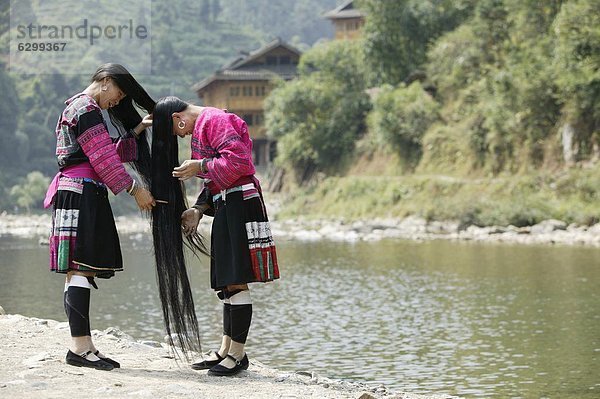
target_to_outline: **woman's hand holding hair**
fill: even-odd
[[[193,208],[188,209],[183,212],[181,217],[182,229],[183,233],[187,236],[191,235],[195,233],[198,225],[203,215],[203,213],[198,209],[193,207]]]
[[[186,180],[197,175],[200,171],[201,160],[185,160],[179,167],[175,167],[172,174],[174,178],[175,177],[179,178],[179,180]]]
[[[143,187],[139,187],[139,189],[135,192],[134,197],[140,210],[147,211],[151,211],[156,204],[156,203],[151,193],[147,189]]]
[[[152,114],[149,114],[145,116],[144,117],[140,123],[134,128],[134,132],[136,136],[139,136],[143,130],[147,128],[152,126],[153,121],[152,116]]]

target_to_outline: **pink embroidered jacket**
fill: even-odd
[[[81,93],[72,97],[65,102],[67,106],[58,121],[56,130],[57,142],[56,154],[60,171],[70,166],[88,162],[101,180],[113,193],[117,194],[131,185],[133,180],[124,167],[122,162],[129,162],[137,157],[134,138],[122,140],[117,147],[110,136],[99,106],[91,96]]]
[[[204,178],[206,183],[212,194],[215,194],[222,190],[237,186],[252,181],[255,169],[252,159],[252,141],[249,136],[246,123],[238,116],[213,107],[206,107],[196,121],[191,141],[192,159],[213,158],[206,165],[208,172],[205,174],[201,173],[197,176]]]

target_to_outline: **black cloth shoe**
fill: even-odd
[[[217,359],[218,360],[204,360],[200,362],[192,364],[191,368],[195,370],[203,370],[212,368],[214,366],[219,364],[224,358],[220,356],[218,352],[212,352],[216,355]]]
[[[69,350],[66,356],[66,363],[73,366],[80,367],[86,367],[93,368],[99,370],[111,371],[114,367],[112,364],[108,363],[103,360],[91,361],[85,358],[93,352],[89,351],[81,356],[76,354]]]
[[[98,357],[105,362],[110,364],[113,365],[114,368],[120,368],[120,363],[110,358],[106,357],[101,357],[97,354],[99,354],[99,351],[96,351],[94,354]]]
[[[239,361],[230,355],[226,356],[231,359],[235,362],[235,366],[230,369],[219,364],[218,364],[211,368],[208,372],[209,375],[218,376],[233,376],[244,370],[248,369],[249,363],[248,358],[246,353],[241,361],[240,359]]]

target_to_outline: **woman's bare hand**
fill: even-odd
[[[147,211],[151,211],[156,204],[156,203],[151,193],[147,189],[140,187],[136,192],[134,197],[140,210]]]
[[[187,236],[191,235],[195,233],[198,225],[203,215],[198,209],[194,208],[186,209],[182,214],[181,218],[182,224],[182,229],[183,233]]]
[[[200,170],[200,160],[185,160],[179,167],[175,167],[172,174],[174,178],[175,177],[179,178],[179,180],[186,180],[197,175]]]
[[[152,118],[152,114],[147,114],[142,120],[134,129],[135,136],[139,136],[143,130],[147,128],[152,126],[153,119]]]

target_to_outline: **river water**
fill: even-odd
[[[277,245],[283,279],[274,283],[253,286],[254,318],[247,347],[248,356],[283,371],[314,371],[323,376],[385,385],[395,390],[417,393],[444,393],[468,397],[525,398],[600,398],[600,249],[576,247],[522,246],[435,241],[427,242],[385,241],[364,243],[306,242],[281,242]],[[92,328],[101,330],[114,325],[137,339],[162,340],[163,332],[150,244],[130,237],[122,237],[126,271],[111,280],[99,282],[100,290],[92,293]],[[1,237],[0,242],[0,303],[7,312],[65,321],[62,305],[63,277],[47,272],[47,247],[40,247],[35,240]],[[221,305],[209,287],[207,260],[191,259],[189,263],[197,312],[201,326],[204,350],[217,349],[220,339]]]

